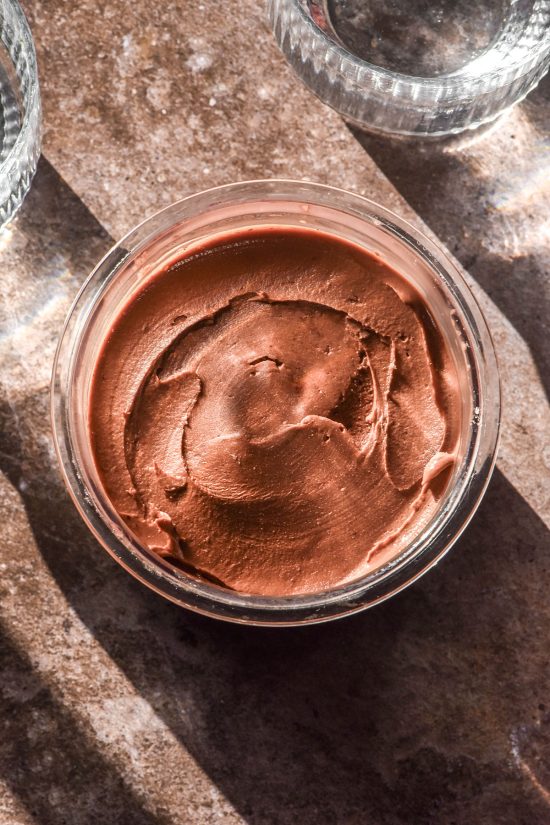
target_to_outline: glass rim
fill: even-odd
[[[442,558],[469,523],[483,495],[495,463],[500,419],[500,387],[494,349],[486,322],[476,300],[458,268],[446,250],[392,211],[362,196],[334,187],[302,181],[276,179],[239,182],[213,188],[192,195],[162,209],[139,224],[109,250],[82,285],[70,309],[61,334],[54,360],[51,391],[51,409],[54,443],[65,484],[83,520],[105,549],[129,572],[149,587],[170,600],[197,612],[235,622],[264,625],[292,625],[324,621],[358,611],[384,600],[410,584]],[[129,255],[134,255],[169,228],[185,222],[184,209],[207,199],[211,209],[232,203],[287,202],[324,205],[342,215],[362,219],[366,225],[381,221],[386,232],[404,246],[411,245],[453,297],[466,319],[473,367],[471,379],[478,381],[479,413],[470,423],[469,453],[458,496],[451,507],[439,507],[429,523],[404,550],[386,564],[357,580],[318,594],[281,598],[246,595],[198,581],[164,562],[141,545],[128,531],[104,494],[101,513],[97,508],[96,493],[84,481],[72,443],[65,391],[71,389],[70,363],[91,311],[105,287],[117,277]],[[209,214],[204,204],[191,215],[197,216]],[[493,415],[493,427],[487,425],[488,415]],[[351,205],[345,210],[340,200]]]

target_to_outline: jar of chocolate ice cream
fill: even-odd
[[[321,621],[355,612],[385,599],[407,586],[442,558],[472,517],[490,478],[498,441],[500,398],[495,354],[486,322],[458,267],[441,247],[390,211],[350,192],[304,182],[258,181],[221,187],[189,197],[146,220],[116,245],[91,274],[71,308],[57,351],[52,389],[54,439],[66,485],[83,519],[104,548],[135,577],[170,600],[207,615],[251,624],[288,625]]]

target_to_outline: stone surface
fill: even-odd
[[[0,636],[2,679],[0,685],[0,825],[111,823],[126,825],[222,823],[332,825],[546,825],[550,820],[550,563],[549,520],[550,438],[546,388],[549,378],[548,301],[548,85],[542,87],[493,132],[473,144],[421,147],[355,138],[337,118],[300,87],[279,56],[262,21],[262,7],[252,2],[162,4],[152,15],[150,3],[49,2],[27,4],[39,52],[45,108],[45,159],[18,219],[0,235]],[[319,627],[277,631],[234,627],[197,617],[166,603],[131,579],[92,541],[63,490],[52,453],[48,413],[48,384],[55,343],[67,310],[83,278],[115,238],[150,211],[188,192],[233,179],[278,174],[318,178],[362,191],[437,232],[473,275],[473,286],[490,320],[501,364],[505,405],[502,448],[498,468],[478,515],[446,561],[404,594],[358,617]]]

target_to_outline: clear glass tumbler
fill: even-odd
[[[550,0],[268,0],[269,15],[277,41],[292,67],[310,89],[352,123],[371,130],[404,135],[435,136],[452,134],[487,123],[526,95],[547,71],[550,61]]]
[[[128,571],[158,593],[179,604],[211,616],[249,624],[286,625],[316,622],[352,613],[382,601],[411,583],[440,559],[459,536],[477,508],[494,466],[500,419],[500,390],[495,355],[487,325],[461,274],[444,250],[392,212],[362,197],[330,187],[305,182],[276,180],[241,183],[213,189],[187,198],[149,218],[113,247],[86,281],[69,312],[56,354],[52,382],[52,416],[54,440],[66,486],[83,519],[105,549]],[[462,402],[458,457],[453,475],[432,520],[416,534],[403,552],[357,581],[312,595],[281,598],[246,595],[192,578],[140,544],[111,504],[103,488],[93,457],[87,419],[92,375],[103,341],[119,312],[147,277],[198,244],[225,233],[260,226],[305,227],[333,234],[378,254],[421,293],[447,342],[456,367]]]
[[[31,33],[23,11],[17,0],[0,0],[0,226],[10,220],[19,208],[30,186],[40,154],[40,136],[41,110],[35,51]]]

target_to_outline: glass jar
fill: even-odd
[[[65,483],[84,521],[105,549],[136,578],[173,602],[211,616],[249,624],[288,625],[316,622],[356,612],[390,597],[419,577],[445,554],[469,522],[484,492],[494,465],[499,427],[500,401],[499,380],[494,350],[486,322],[460,272],[445,250],[387,209],[347,191],[305,182],[272,180],[241,183],[221,187],[188,197],[147,219],[113,247],[88,278],[69,312],[56,354],[52,383],[52,411],[54,439]],[[87,421],[92,376],[101,346],[120,310],[150,274],[184,253],[191,246],[231,231],[259,226],[306,227],[323,231],[360,245],[377,254],[409,281],[423,298],[445,338],[456,369],[462,402],[458,457],[452,477],[431,521],[397,557],[357,581],[314,595],[280,598],[245,595],[194,579],[140,545],[111,504],[104,491],[93,458]]]
[[[550,63],[550,0],[504,0],[498,2],[471,0],[289,0],[268,0],[270,20],[279,46],[296,73],[315,94],[352,123],[370,130],[400,135],[437,136],[453,134],[488,123],[527,94],[546,72]]]
[[[35,50],[31,33],[23,11],[17,0],[0,0],[0,226],[12,218],[19,208],[30,186],[40,155],[41,109]]]

